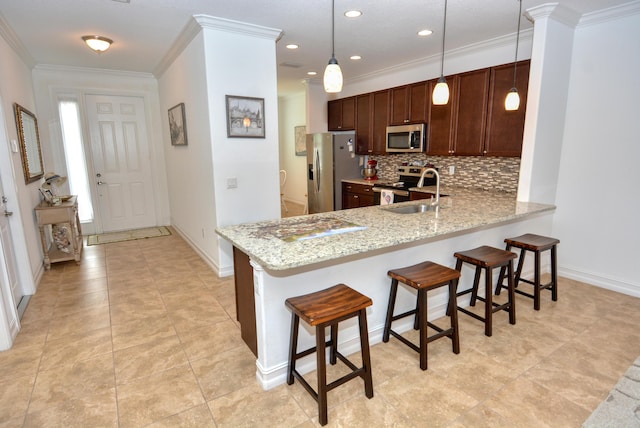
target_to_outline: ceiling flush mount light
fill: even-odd
[[[505,110],[510,111],[514,111],[519,109],[520,99],[516,86],[517,61],[519,40],[520,26],[522,10],[522,0],[518,0],[519,4],[518,27],[517,32],[516,47],[514,63],[514,73],[513,86],[508,93],[505,99]]]
[[[335,1],[332,0],[332,55],[325,70],[323,80],[324,88],[327,93],[338,93],[342,91],[343,79],[342,72],[335,57],[334,49],[335,45],[334,41],[335,35],[335,24],[334,13]]]
[[[90,36],[83,36],[82,39],[91,49],[99,53],[106,51],[110,47],[113,42],[111,39],[101,36],[94,35]]]
[[[447,105],[449,98],[449,88],[443,73],[445,45],[446,22],[447,8],[447,0],[445,0],[442,43],[441,71],[441,75],[434,89],[432,96],[432,101],[434,105]]]
[[[349,10],[344,13],[344,17],[345,16],[349,18],[353,18],[360,17],[362,14],[362,12],[358,10]]]

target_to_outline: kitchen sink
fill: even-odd
[[[397,214],[407,214],[422,213],[430,211],[436,211],[436,205],[424,204],[419,204],[417,205],[409,205],[397,207],[385,208],[383,209],[389,212]]]

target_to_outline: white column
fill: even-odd
[[[534,28],[527,105],[518,193],[518,200],[555,204],[566,111],[574,31],[580,17],[576,12],[555,2],[526,10],[528,17],[534,21]]]

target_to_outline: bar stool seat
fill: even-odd
[[[513,261],[518,255],[509,251],[503,250],[488,246],[482,246],[475,249],[453,253],[457,259],[456,266],[456,270],[460,272],[462,268],[463,263],[468,263],[475,266],[475,273],[474,282],[472,288],[457,293],[457,297],[471,293],[470,305],[475,306],[476,300],[484,301],[485,305],[484,318],[462,307],[458,307],[458,310],[468,315],[485,323],[485,336],[492,336],[492,315],[496,312],[502,310],[509,312],[509,321],[512,325],[516,323],[515,302],[515,295],[513,281]],[[504,266],[507,270],[508,274],[508,302],[501,304],[493,302],[492,271],[495,268]],[[480,277],[483,269],[485,270],[485,298],[478,296],[478,289]],[[448,311],[452,311],[450,307]]]
[[[420,369],[427,370],[427,343],[442,337],[449,337],[452,341],[453,352],[457,355],[460,351],[459,346],[459,336],[457,314],[456,310],[450,312],[451,327],[446,330],[429,322],[427,315],[427,292],[443,286],[449,286],[449,308],[456,308],[456,290],[460,272],[430,261],[426,261],[415,265],[399,269],[388,270],[388,275],[392,278],[390,294],[383,336],[383,342],[388,342],[390,334],[420,354]],[[417,290],[416,308],[398,315],[393,315],[399,281]],[[418,329],[420,333],[419,346],[418,346],[391,329],[392,322],[415,314],[414,329]],[[434,329],[438,333],[428,336],[427,327]]]
[[[552,300],[557,302],[557,251],[556,247],[560,242],[558,239],[534,234],[525,234],[517,237],[505,239],[507,252],[513,247],[520,248],[520,255],[514,277],[514,284],[515,292],[534,299],[534,310],[540,310],[540,291],[544,289],[549,289],[552,293]],[[550,249],[551,275],[551,281],[545,284],[541,284],[541,253]],[[534,280],[526,279],[521,277],[525,258],[527,250],[534,253]],[[494,294],[499,295],[502,288],[507,288],[503,285],[504,273],[504,268],[501,268],[499,280]],[[533,285],[533,294],[518,289],[519,282],[524,282]]]
[[[292,385],[295,377],[318,403],[320,425],[326,425],[328,420],[327,413],[327,392],[358,376],[364,380],[366,398],[373,398],[373,392],[367,322],[366,317],[366,308],[372,305],[371,299],[343,284],[339,284],[332,287],[316,292],[286,299],[285,304],[292,312],[291,332],[287,379],[287,384]],[[359,368],[340,353],[337,348],[338,342],[338,323],[344,320],[358,316],[362,359],[363,365]],[[310,385],[296,369],[296,360],[316,352],[317,360],[317,392]],[[297,353],[297,347],[299,324],[300,318],[308,324],[316,327],[316,346]],[[335,365],[338,358],[353,371],[328,384],[326,378],[326,346],[330,347],[329,358],[331,364]],[[325,329],[327,325],[331,327],[329,340],[325,341]]]

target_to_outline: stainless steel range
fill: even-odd
[[[381,202],[381,196],[383,189],[393,193],[393,202],[402,202],[410,200],[409,189],[417,186],[419,180],[426,167],[410,166],[398,166],[397,171],[399,175],[399,180],[395,182],[389,181],[379,181],[375,183],[373,187],[374,197],[374,203],[378,206]],[[436,185],[436,178],[434,173],[427,173],[424,180],[424,186]]]

